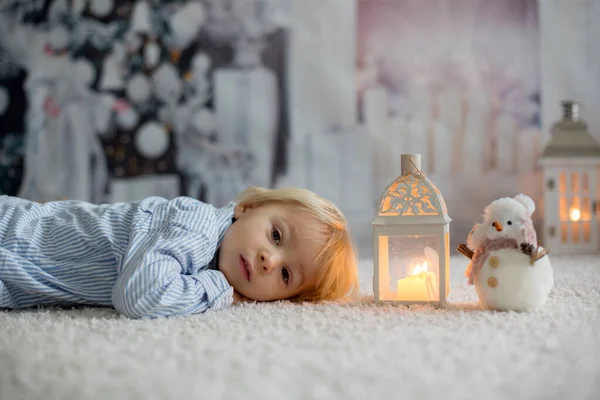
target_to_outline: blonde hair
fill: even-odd
[[[288,300],[303,301],[311,301],[334,300],[357,294],[359,287],[355,246],[351,238],[346,219],[342,212],[332,203],[307,189],[295,188],[269,189],[258,187],[249,187],[238,196],[237,203],[243,206],[258,206],[270,203],[279,203],[296,205],[313,217],[319,223],[318,237],[325,243],[317,257],[316,262],[320,266],[317,278],[316,285],[298,296]]]

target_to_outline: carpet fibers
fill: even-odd
[[[467,260],[461,256],[452,259],[450,304],[446,309],[372,305],[372,262],[361,261],[360,270],[365,297],[351,303],[342,304],[294,305],[284,302],[268,304],[245,304],[222,311],[187,317],[143,321],[129,320],[103,308],[51,309],[0,312],[0,400],[41,399],[303,399],[387,399],[600,399],[600,256],[552,257],[556,282],[544,309],[528,312],[490,312],[479,309],[474,288],[467,286],[463,273]]]

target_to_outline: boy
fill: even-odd
[[[310,191],[302,189],[269,189],[250,187],[241,194],[237,202],[222,208],[217,208],[188,197],[181,197],[171,200],[153,197],[134,202],[97,205],[76,201],[58,201],[41,204],[22,199],[4,196],[0,197],[0,308],[21,308],[39,305],[94,305],[114,307],[120,313],[131,318],[150,318],[173,315],[185,315],[221,309],[241,300],[271,301],[284,299],[303,301],[334,300],[357,292],[358,286],[355,253],[344,216],[334,205]]]

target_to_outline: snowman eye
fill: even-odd
[[[512,221],[508,221],[507,223],[508,225],[512,225]]]

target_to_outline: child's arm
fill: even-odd
[[[190,274],[190,265],[206,265],[213,256],[216,246],[208,236],[200,232],[192,232],[172,225],[169,229],[140,233],[132,237],[129,250],[121,265],[112,296],[113,305],[117,311],[131,318],[149,318],[173,315],[184,315],[225,308],[233,303],[233,289],[220,271],[210,270],[201,270]]]

